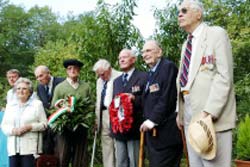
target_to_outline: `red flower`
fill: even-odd
[[[133,107],[131,99],[129,95],[125,93],[120,93],[122,94],[118,94],[112,101],[109,108],[112,132],[116,134],[119,132],[121,133],[125,133],[129,131],[132,127],[133,121]],[[117,101],[120,102],[119,106],[115,106],[115,99],[121,99]]]

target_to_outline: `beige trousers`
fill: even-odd
[[[101,140],[102,147],[103,163],[104,167],[115,167],[115,142],[113,138],[111,137],[110,136],[110,129],[109,112],[108,110],[104,110],[102,116],[103,114],[102,123]]]
[[[216,156],[213,160],[206,160],[201,158],[192,148],[187,140],[187,146],[189,159],[190,167],[231,167],[232,147],[232,130],[227,130],[229,131],[220,132],[216,132],[217,145]],[[185,101],[184,108],[185,106],[184,117],[184,125],[186,140],[187,138],[188,128],[188,126],[192,117],[192,112],[191,108],[189,95],[185,95],[184,97]]]

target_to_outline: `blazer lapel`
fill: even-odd
[[[155,80],[159,74],[159,72],[161,68],[163,62],[163,58],[162,57],[158,66],[153,74],[152,78],[153,76],[152,80],[152,82],[153,84]]]
[[[159,74],[159,72],[161,68],[163,62],[163,58],[161,58],[160,62],[155,71],[156,72],[153,72],[151,83],[152,84],[148,85],[147,91],[143,91],[145,92],[144,95],[148,94],[149,93],[150,85],[152,85],[156,79]],[[147,72],[147,77],[149,77],[149,72]]]
[[[137,70],[135,69],[132,74],[128,82],[128,83],[124,88],[124,92],[130,92],[131,94],[132,90],[132,85],[133,87],[139,78],[137,76]]]
[[[201,64],[202,58],[202,57],[204,54],[205,50],[207,46],[206,42],[207,34],[207,26],[205,26],[200,38],[197,42],[198,45],[197,46],[195,52],[194,50],[195,55],[192,55],[193,60],[194,59],[192,62],[192,64],[193,62],[191,71],[189,78],[190,85],[192,85],[192,84]]]
[[[97,105],[100,106],[101,97],[102,85],[103,84],[101,79],[99,78],[98,82],[97,83]]]

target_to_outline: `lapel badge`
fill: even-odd
[[[140,91],[140,86],[136,85],[134,86],[132,86],[132,93],[135,93]]]
[[[156,83],[149,86],[150,93],[159,91],[160,89],[160,87],[158,83]]]

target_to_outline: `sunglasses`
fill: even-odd
[[[188,9],[186,8],[182,8],[178,11],[178,15],[180,13],[186,14],[188,11]]]

